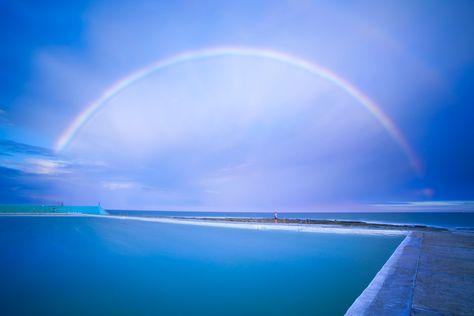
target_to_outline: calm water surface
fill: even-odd
[[[342,315],[375,275],[404,237],[368,236],[244,230],[97,218],[63,217],[0,217],[0,314],[5,315],[314,315]]]

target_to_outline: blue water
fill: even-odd
[[[401,241],[402,237],[344,235],[275,231],[259,231],[171,224],[101,218],[75,217],[0,217],[0,307],[2,315],[342,315],[367,285]]]
[[[352,220],[376,223],[414,224],[448,228],[461,228],[474,229],[474,213],[470,212],[454,212],[450,213],[430,212],[387,212],[375,213],[370,213],[280,213],[277,215],[281,218],[316,219],[339,220]],[[272,218],[274,213],[230,212],[187,212],[165,211],[135,211],[107,210],[108,213],[119,215],[142,216],[187,216],[191,217],[195,216],[216,217],[249,217]]]

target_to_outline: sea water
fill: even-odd
[[[474,212],[451,212],[447,213],[439,212],[374,212],[357,213],[353,212],[340,213],[330,212],[321,212],[311,213],[278,213],[279,218],[328,220],[362,221],[372,223],[404,224],[415,225],[422,225],[455,229],[474,229]],[[193,212],[161,211],[107,210],[110,214],[117,215],[135,216],[178,217],[243,217],[266,218],[273,218],[274,213],[270,212]]]
[[[285,231],[266,231],[170,224],[103,218],[82,217],[0,216],[0,314],[5,315],[342,315],[368,284],[400,243],[404,236],[374,236],[308,233]]]

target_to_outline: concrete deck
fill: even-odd
[[[347,311],[346,315],[474,315],[474,234],[470,233],[450,232],[413,232],[406,238],[387,262],[368,287]]]

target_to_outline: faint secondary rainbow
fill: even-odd
[[[382,110],[378,105],[356,87],[346,80],[330,70],[313,62],[285,53],[273,50],[257,48],[239,47],[217,47],[215,48],[203,49],[184,52],[158,61],[152,64],[138,70],[116,82],[108,88],[96,99],[85,107],[83,111],[79,113],[58,138],[55,144],[55,150],[58,152],[67,147],[82,128],[100,109],[106,105],[108,101],[133,84],[157,71],[184,63],[224,56],[234,56],[260,58],[271,60],[289,65],[323,78],[331,82],[339,87],[356,100],[363,106],[376,118],[402,150],[407,157],[412,167],[419,173],[421,173],[421,165],[417,156],[400,130],[390,118]]]

